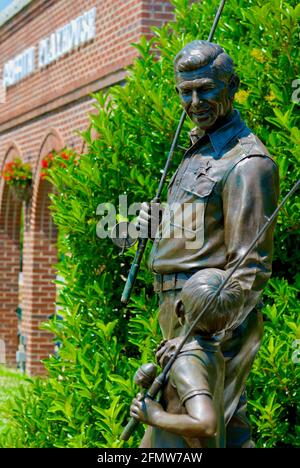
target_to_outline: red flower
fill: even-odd
[[[41,168],[45,170],[41,170],[40,177],[43,178],[47,176],[48,174],[48,170],[57,167],[61,167],[65,169],[69,166],[64,162],[60,160],[60,158],[65,161],[72,161],[74,165],[78,164],[78,160],[77,162],[75,158],[77,154],[72,151],[67,149],[68,150],[63,150],[60,152],[53,151],[51,152],[41,160]]]
[[[32,172],[31,167],[29,163],[25,163],[19,158],[15,158],[15,159],[5,164],[4,169],[2,175],[5,181],[10,185],[19,185],[21,181],[26,181],[31,182],[32,178]]]

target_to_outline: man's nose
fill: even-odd
[[[197,106],[202,104],[204,102],[199,97],[198,92],[197,90],[193,90],[192,95],[192,102],[194,106]]]

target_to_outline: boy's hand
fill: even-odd
[[[147,398],[143,400],[143,396],[139,393],[136,398],[132,402],[130,410],[130,416],[140,421],[149,425],[155,426],[159,419],[162,412],[164,411],[161,405],[155,401]]]
[[[165,340],[161,342],[156,351],[156,357],[157,361],[162,368],[165,367],[165,366],[172,356],[175,353],[183,338],[181,337],[177,337],[169,340]]]

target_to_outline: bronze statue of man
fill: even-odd
[[[171,353],[178,343],[181,326],[175,311],[180,292],[186,281],[197,271],[207,268],[217,268],[228,272],[234,267],[263,225],[276,208],[279,194],[279,180],[277,166],[260,140],[252,133],[233,106],[234,97],[239,85],[239,79],[234,70],[233,61],[218,44],[197,40],[186,45],[177,55],[174,60],[176,87],[183,108],[196,126],[190,135],[191,144],[170,182],[168,192],[168,209],[164,213],[155,238],[149,262],[150,267],[154,274],[154,289],[159,294],[160,310],[160,325],[164,338],[170,341],[160,349],[159,356],[162,360]],[[263,332],[262,315],[258,304],[263,289],[271,274],[274,223],[257,243],[255,247],[234,274],[234,278],[241,284],[244,296],[244,305],[230,329],[226,332],[220,346],[225,360],[225,383],[224,398],[227,447],[252,447],[250,427],[246,414],[245,381],[261,343]],[[147,204],[143,204],[138,220],[142,236],[148,231],[149,222],[155,222]],[[197,208],[193,211],[186,208],[190,205]]]

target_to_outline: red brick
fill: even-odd
[[[45,370],[41,360],[53,352],[53,336],[39,329],[40,323],[55,311],[56,286],[52,283],[56,276],[54,266],[57,261],[55,248],[56,230],[50,218],[48,195],[51,189],[48,183],[40,180],[41,159],[52,149],[60,150],[66,145],[80,152],[84,151],[85,144],[74,130],[85,130],[90,123],[88,113],[96,113],[90,93],[106,88],[123,80],[126,75],[125,69],[139,53],[130,44],[138,41],[141,35],[151,36],[150,25],[158,26],[172,18],[172,7],[168,1],[159,0],[40,0],[32,0],[27,6],[0,28],[0,72],[4,63],[29,47],[38,45],[39,41],[70,21],[96,5],[97,9],[96,39],[61,58],[42,71],[38,71],[7,90],[6,104],[0,104],[0,166],[17,155],[31,164],[34,174],[34,192],[29,214],[30,222],[25,228],[23,263],[23,290],[22,301],[23,315],[22,330],[27,339],[27,373],[32,374],[43,374]],[[8,363],[15,366],[15,354],[17,347],[17,319],[15,311],[18,305],[18,286],[20,215],[21,205],[13,201],[2,181],[0,188],[0,339],[5,339]]]

